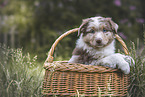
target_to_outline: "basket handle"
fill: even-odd
[[[59,42],[61,40],[65,37],[72,33],[77,32],[79,28],[75,28],[75,29],[70,30],[66,32],[60,36],[58,36],[60,37],[56,39],[56,40],[51,47],[51,48],[48,53],[48,56],[45,62],[47,62],[52,63],[53,61],[53,56],[54,50]]]
[[[129,55],[129,52],[127,47],[125,43],[121,37],[117,34],[115,34],[115,38],[120,42],[124,50],[124,53],[127,55]]]
[[[79,28],[75,28],[75,29],[70,30],[66,32],[63,34],[58,38],[57,39],[53,44],[51,47],[51,49],[49,51],[48,56],[45,62],[46,64],[46,62],[51,63],[53,62],[53,54],[56,47],[60,40],[61,40],[65,37],[72,33],[76,32],[80,29]],[[115,34],[115,38],[120,42],[123,47],[125,54],[128,55],[129,53],[128,49],[125,43],[122,39],[118,34]]]

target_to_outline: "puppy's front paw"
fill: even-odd
[[[99,64],[106,67],[115,68],[116,68],[116,64],[114,64],[108,61],[109,62],[102,62]]]
[[[128,56],[123,55],[118,53],[114,54],[113,54],[100,60],[99,62],[101,65],[113,68],[116,68],[117,65],[118,69],[121,69],[125,74],[129,74],[130,72],[130,63],[127,61],[130,61],[132,58]]]
[[[129,64],[125,61],[123,63],[122,61],[119,65],[118,63],[118,68],[122,70],[125,74],[129,74],[130,72],[130,68]]]
[[[103,66],[112,68],[116,68],[116,64],[107,58],[104,59],[99,61],[98,60],[98,64]]]

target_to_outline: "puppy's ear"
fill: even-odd
[[[117,35],[118,25],[114,22],[113,22],[111,18],[105,18],[108,20],[112,27],[112,31],[113,29]]]
[[[88,24],[91,19],[89,18],[85,19],[83,19],[83,21],[79,28],[78,33],[78,37],[80,34],[81,33],[86,29]]]

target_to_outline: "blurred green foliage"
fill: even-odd
[[[32,54],[37,54],[40,61],[45,61],[46,55],[52,44],[56,39],[59,36],[66,31],[73,28],[79,27],[83,19],[95,16],[100,16],[111,17],[119,26],[118,34],[124,39],[128,46],[130,46],[130,40],[136,43],[136,39],[139,38],[141,46],[143,46],[143,25],[145,22],[145,13],[144,8],[145,0],[1,0],[0,3],[0,42],[5,44],[8,46],[15,48],[23,47],[25,52],[29,51]],[[77,33],[69,36],[62,40],[55,50],[56,51],[54,56],[61,59],[68,59],[71,55],[71,53],[75,45],[75,42],[77,38]],[[119,45],[117,42],[117,48]]]

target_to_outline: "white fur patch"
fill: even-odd
[[[77,60],[79,56],[80,55],[73,55],[69,61],[67,62],[71,63],[75,63],[75,60]]]

